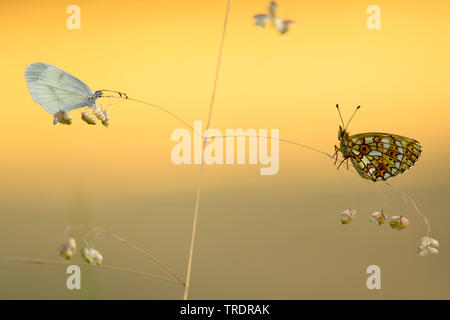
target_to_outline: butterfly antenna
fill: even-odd
[[[345,129],[347,129],[351,121],[355,115],[356,113],[360,108],[360,106],[357,106],[357,107],[354,112],[350,119],[349,120],[346,126],[345,125]]]
[[[338,104],[336,104],[336,106],[336,107],[338,111],[338,113],[342,123],[342,128],[346,127],[344,126],[344,122],[339,108]]]
[[[118,94],[120,98],[128,99],[128,95],[125,93],[117,91],[111,90],[99,90],[100,93],[103,94],[103,92],[110,92]]]

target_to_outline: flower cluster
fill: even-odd
[[[110,122],[110,118],[109,114],[106,110],[102,109],[96,105],[92,108],[88,108],[84,110],[81,114],[81,119],[90,125],[96,125],[97,123],[96,118],[106,127],[108,127]]]
[[[392,216],[389,221],[390,227],[396,230],[402,230],[406,228],[409,223],[409,221],[406,217],[402,216]]]
[[[91,247],[84,247],[81,253],[82,258],[88,263],[94,265],[101,265],[103,258],[99,251]],[[64,243],[59,246],[59,255],[68,260],[69,260],[73,257],[75,253],[77,248],[75,239],[71,237]]]
[[[381,211],[372,213],[369,219],[369,221],[378,225],[379,226],[383,225],[386,222],[387,218],[384,213],[382,209]]]
[[[439,254],[439,241],[427,236],[422,238],[420,246],[417,249],[418,254],[422,256],[428,255],[429,253],[434,254]],[[389,218],[389,224],[392,229],[399,230],[403,230],[407,228],[409,221],[406,217],[402,216],[393,216]],[[369,221],[379,226],[383,225],[388,219],[385,214],[383,210],[372,213],[369,218]],[[352,209],[346,209],[341,214],[341,224],[348,224],[352,222],[355,218],[356,210]]]
[[[67,242],[63,243],[59,248],[59,255],[68,260],[75,254],[76,250],[76,242],[74,238],[69,238]]]
[[[99,251],[93,248],[88,248],[84,247],[82,251],[82,256],[85,261],[90,264],[95,265],[99,265],[101,264],[103,260],[103,256],[101,255]]]
[[[54,124],[58,123],[58,122],[62,124],[71,125],[72,123],[72,117],[70,113],[68,111],[64,110],[60,110],[60,111],[54,114]]]
[[[341,214],[341,223],[343,224],[347,224],[351,223],[354,219],[357,211],[350,208],[346,210],[344,210]]]
[[[422,256],[424,256],[430,253],[433,254],[438,254],[439,252],[438,247],[439,249],[439,242],[436,240],[430,237],[424,237],[421,239],[421,243],[420,245],[417,249],[418,254]]]

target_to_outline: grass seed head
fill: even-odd
[[[69,238],[68,241],[59,246],[59,255],[68,260],[75,254],[76,250],[76,242],[74,238]]]
[[[104,120],[102,120],[102,124],[106,127],[108,127],[110,123],[110,118],[109,114],[107,110],[103,110]]]
[[[70,113],[68,111],[64,110],[61,110],[55,114],[54,115],[55,119],[56,117],[57,122],[68,125],[71,125],[72,123],[72,117]]]
[[[72,250],[71,249],[70,245],[66,244],[63,244],[59,246],[59,255],[67,260],[71,260],[69,259],[74,255],[74,251]]]
[[[402,216],[392,216],[389,221],[390,227],[397,230],[401,230],[406,229],[406,228],[409,223],[409,221],[406,217]]]
[[[92,111],[95,116],[96,116],[98,120],[102,122],[105,121],[105,116],[102,109],[100,108],[96,105],[94,106]]]
[[[103,257],[98,250],[97,250],[93,248],[83,248],[82,255],[83,259],[88,263],[92,265],[101,265],[102,261],[103,261]]]
[[[341,223],[343,224],[347,224],[351,223],[354,219],[356,214],[356,210],[350,209],[346,210],[341,213]]]
[[[93,115],[86,111],[82,111],[84,112],[81,112],[81,116],[82,120],[89,124],[90,125],[94,125],[96,124],[96,120],[94,116],[95,115]]]
[[[439,252],[438,247],[439,249],[439,242],[436,240],[430,237],[422,237],[420,245],[417,249],[418,254],[422,256],[424,256],[431,253],[432,254],[438,254]]]
[[[93,261],[92,253],[90,249],[91,248],[83,248],[82,252],[82,256],[85,261],[90,264],[94,264]]]
[[[379,211],[381,212],[376,212],[372,213],[369,219],[369,221],[374,223],[378,225],[379,226],[383,225],[387,220],[387,218],[384,214],[383,210]]]

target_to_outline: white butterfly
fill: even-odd
[[[96,100],[102,95],[101,91],[92,92],[88,86],[80,80],[66,72],[54,66],[44,63],[33,63],[26,68],[25,75],[29,90],[34,100],[39,104],[49,113],[54,115],[54,125],[59,121],[60,117],[56,116],[60,111],[70,111],[76,109],[82,108],[86,106],[90,108],[94,107]]]
[[[33,63],[28,66],[25,71],[25,77],[30,92],[34,100],[43,107],[48,112],[54,116],[53,124],[59,123],[68,124],[72,124],[72,118],[69,111],[85,107],[89,109],[84,111],[84,116],[82,113],[82,119],[90,124],[95,124],[95,119],[91,121],[94,115],[101,121],[104,126],[108,127],[110,119],[109,114],[106,110],[100,109],[96,105],[97,99],[103,97],[129,99],[126,93],[110,90],[100,90],[93,92],[85,83],[68,73],[52,65],[45,63]],[[119,96],[104,95],[105,91],[117,94]]]
[[[269,5],[268,12],[270,14],[258,14],[254,16],[256,26],[265,27],[266,24],[270,21],[272,21],[273,26],[282,34],[286,33],[289,29],[289,26],[295,23],[291,20],[283,20],[277,16],[276,15],[277,7],[278,7],[276,3],[272,1]]]

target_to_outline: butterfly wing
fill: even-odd
[[[287,32],[290,25],[294,23],[292,22],[294,21],[288,20],[283,21],[281,18],[277,17],[276,17],[272,19],[273,23],[273,24],[278,31],[282,34],[283,34]]]
[[[294,24],[294,21],[290,20],[284,20],[283,23],[284,26],[283,31],[279,31],[282,33],[286,33],[289,30],[290,26]]]
[[[286,30],[284,23],[282,19],[278,17],[274,17],[272,21],[274,26],[280,33],[284,33]]]
[[[418,159],[421,153],[422,148],[419,142],[413,139],[397,135],[382,133],[364,133],[350,136],[348,140],[348,152],[351,156],[351,160],[358,173],[364,178],[375,181],[386,180],[403,172],[411,167]]]
[[[259,14],[254,16],[255,22],[256,25],[261,27],[265,27],[266,24],[270,19],[269,15],[263,14]]]
[[[62,110],[69,111],[74,109],[81,108],[87,105],[92,107],[95,100],[87,98],[93,95],[92,91],[85,83],[66,72],[54,66],[44,63],[33,63],[26,68],[25,75],[29,90],[34,100],[43,107],[49,113],[54,114]]]

